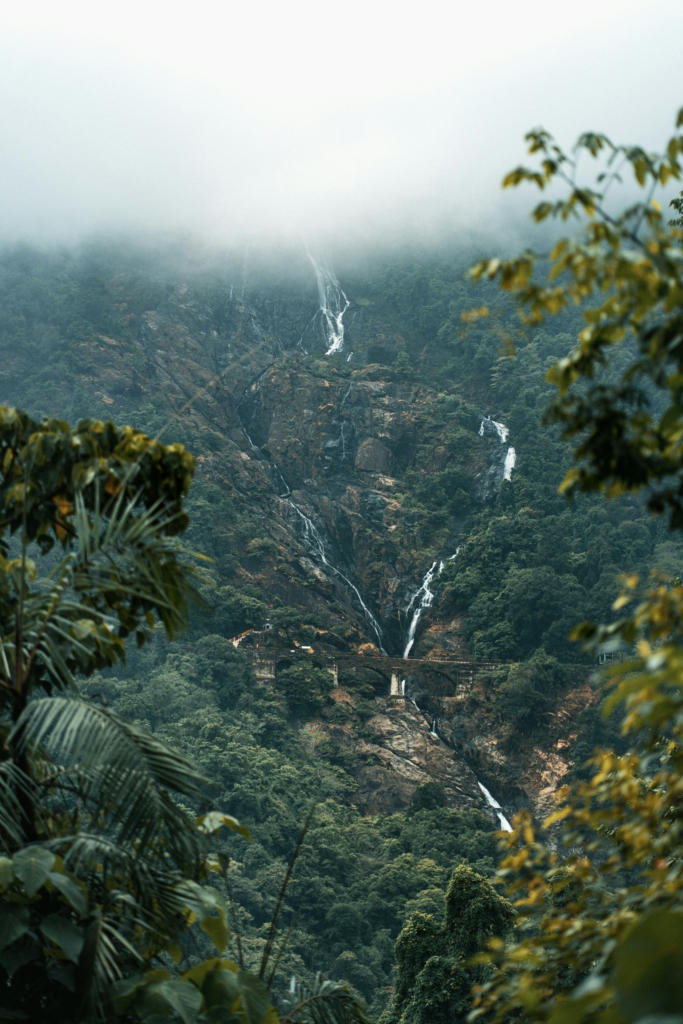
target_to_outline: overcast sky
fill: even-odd
[[[502,173],[524,158],[523,132],[541,123],[569,144],[585,128],[604,130],[617,139],[657,147],[669,137],[676,109],[683,104],[683,3],[679,0],[521,0],[343,0],[153,0],[6,0],[0,7],[0,240],[69,241],[101,231],[190,231],[221,243],[249,237],[389,237],[398,230],[422,234],[490,224],[529,206],[533,196],[500,196]]]

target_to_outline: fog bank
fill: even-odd
[[[524,159],[523,133],[541,123],[568,144],[584,129],[605,130],[617,140],[660,146],[668,138],[677,106],[683,103],[679,49],[683,19],[681,3],[581,0],[571,9],[530,0],[513,7],[498,0],[474,10],[471,3],[348,3],[323,7],[305,0],[285,6],[261,0],[242,10],[232,3],[45,4],[42,0],[0,13],[0,241],[73,242],[94,233],[190,232],[218,245],[288,243],[311,238],[366,243],[404,238],[435,239],[458,233],[495,234],[518,223],[536,196],[500,193],[502,174]]]

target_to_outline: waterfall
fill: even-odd
[[[437,560],[435,560],[423,579],[422,583],[412,596],[405,610],[406,615],[409,614],[415,603],[419,599],[412,616],[406,643],[402,657],[407,659],[414,643],[416,631],[423,611],[427,608],[431,607],[435,594],[430,588],[433,579],[441,574],[446,564],[443,560],[439,562],[437,568]],[[459,545],[454,554],[447,559],[447,561],[454,561],[461,549]]]
[[[509,435],[509,429],[503,424],[492,420],[490,415],[482,419],[479,431],[479,435],[483,437],[485,434],[485,424],[491,425],[495,430],[502,445],[506,442]]]
[[[479,431],[479,435],[483,437],[487,431],[490,432],[492,428],[498,437],[501,445],[506,445],[509,434],[509,429],[502,423],[492,420],[490,415],[481,420]],[[507,450],[503,463],[503,479],[511,482],[512,472],[516,464],[516,452],[514,447],[510,446]]]
[[[309,257],[316,276],[320,308],[327,345],[326,355],[341,353],[343,348],[344,336],[343,317],[350,303],[342,289],[333,270],[323,261],[319,264],[309,252]]]
[[[505,458],[504,469],[504,479],[511,482],[512,471],[516,463],[516,452],[514,447],[509,447]]]
[[[357,587],[352,583],[350,579],[329,561],[326,554],[323,540],[318,530],[309,517],[305,515],[295,502],[290,498],[288,502],[300,518],[304,527],[304,543],[310,552],[315,554],[328,569],[342,580],[354,593],[362,609],[364,615],[377,637],[379,647],[383,655],[387,653],[382,644],[382,631],[376,619],[365,603]]]
[[[436,730],[436,723],[437,725],[436,719],[433,719],[431,729],[429,734],[438,739],[438,734]]]
[[[401,681],[401,692],[402,696],[405,696],[405,690],[406,680],[404,679],[402,680]]]
[[[478,780],[478,785],[485,798],[488,805],[493,808],[499,820],[501,826],[501,830],[509,832],[513,832],[513,829],[503,812],[501,806],[484,785]]]
[[[289,504],[303,523],[304,531],[304,543],[310,553],[317,557],[327,569],[340,578],[354,592],[366,619],[376,635],[381,653],[387,655],[382,643],[382,632],[376,619],[365,603],[358,589],[345,574],[330,562],[326,554],[323,540],[318,530],[312,521],[299,507],[291,497],[291,490],[274,459],[270,457],[267,461],[270,468],[274,485],[279,497],[287,499]],[[251,438],[238,407],[237,411],[239,423],[253,450],[260,453],[261,451]],[[262,375],[247,389],[247,393],[259,385]],[[350,385],[343,399],[342,407],[351,389]]]
[[[416,607],[411,620],[406,645],[403,654],[403,659],[407,658],[413,645],[418,624],[424,609],[431,607],[435,594],[430,589],[430,585],[433,579],[445,566],[441,561],[438,573],[436,567],[438,561],[434,561],[424,578],[420,587],[415,592],[405,610],[407,615],[419,597],[419,602]]]

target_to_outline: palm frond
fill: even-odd
[[[50,778],[51,784],[67,788],[77,795],[91,815],[122,843],[133,844],[141,857],[162,839],[172,861],[194,873],[204,841],[190,817],[175,803],[169,791],[188,796],[198,796],[206,791],[207,783],[186,758],[163,742],[109,709],[77,698],[55,696],[30,702],[9,736],[19,753],[40,749],[57,768]]]
[[[0,843],[6,847],[16,847],[25,841],[25,827],[27,823],[26,811],[22,804],[21,797],[37,811],[38,807],[38,793],[36,784],[10,759],[0,762]]]
[[[283,1005],[286,1014],[282,1019],[281,1024],[370,1024],[370,1020],[364,1003],[352,991],[346,983],[326,980],[318,972],[312,987],[293,977]]]

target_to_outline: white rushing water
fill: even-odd
[[[511,482],[512,471],[516,463],[516,453],[514,447],[509,447],[505,458],[504,469],[504,479]]]
[[[407,615],[418,601],[410,623],[407,640],[402,657],[407,659],[414,643],[415,635],[420,618],[425,608],[429,608],[433,601],[435,594],[429,587],[435,575],[438,575],[446,563],[434,561],[424,578],[420,587],[415,592],[405,610]],[[437,571],[437,564],[440,565]]]
[[[506,442],[509,435],[509,429],[503,424],[492,420],[490,416],[489,416],[482,419],[479,431],[479,435],[483,437],[485,433],[485,424],[490,424],[495,430],[499,438],[500,442],[504,444]]]
[[[500,805],[485,786],[480,782],[478,780],[478,785],[485,798],[488,805],[495,810],[501,826],[501,830],[511,832],[513,831],[512,827],[504,814]]]
[[[326,355],[341,353],[343,348],[344,336],[343,316],[350,304],[338,281],[334,271],[322,261],[319,264],[309,252],[309,257],[316,276],[321,314],[328,347],[326,351]]]
[[[436,730],[436,719],[433,719],[431,728],[430,733],[433,737],[439,739],[438,734]]]
[[[379,648],[383,655],[387,653],[382,643],[382,631],[376,619],[365,603],[358,589],[346,575],[328,560],[321,535],[312,521],[290,498],[288,502],[300,518],[304,527],[304,542],[310,551],[311,550],[329,570],[340,578],[354,593],[362,609],[364,615],[377,637]]]
[[[487,425],[494,428],[501,444],[506,444],[509,434],[509,429],[502,423],[492,420],[491,415],[482,419],[479,431],[479,435],[483,437],[485,434]],[[516,452],[514,447],[510,446],[507,451],[504,462],[503,471],[503,479],[511,482],[512,472],[516,463]]]
[[[406,643],[402,657],[407,659],[413,646],[418,625],[423,611],[432,605],[435,595],[430,586],[434,578],[439,576],[445,567],[446,562],[440,562],[434,561],[424,578],[421,585],[412,596],[405,610],[407,616],[414,607]],[[460,545],[454,554],[446,560],[453,561],[461,549]]]

